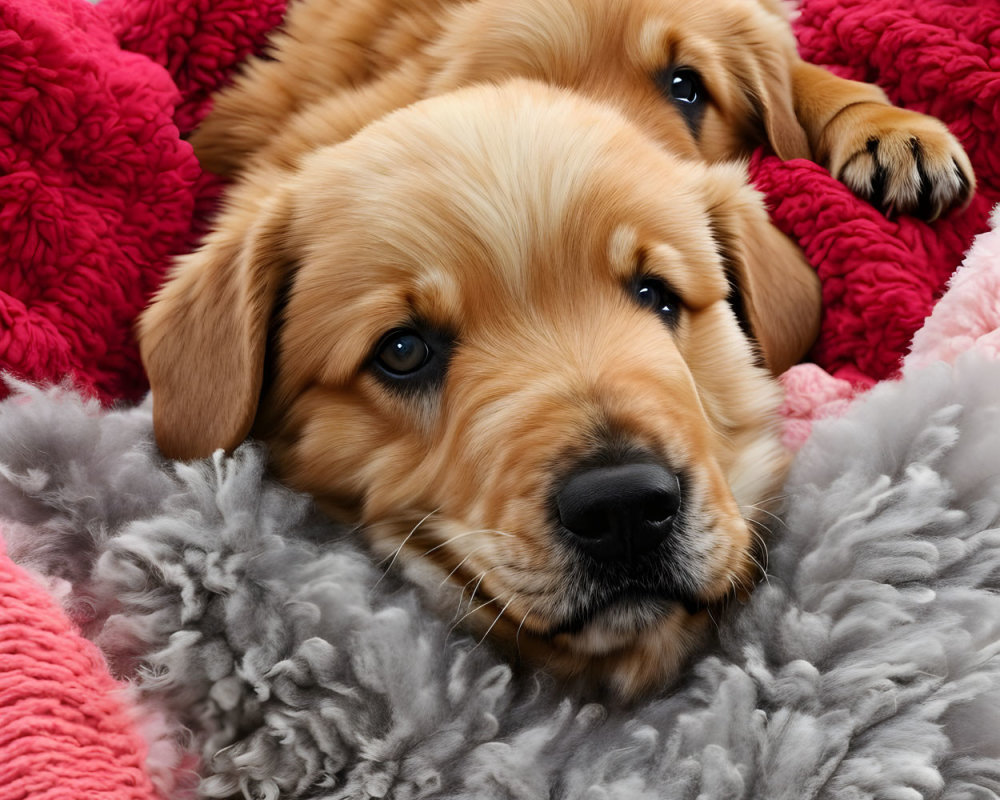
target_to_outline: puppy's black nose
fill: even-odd
[[[670,535],[681,503],[680,485],[676,475],[662,467],[651,464],[628,464],[590,469],[571,477],[555,498],[560,523],[572,536],[575,545],[595,558],[606,561],[632,561],[652,551]]]

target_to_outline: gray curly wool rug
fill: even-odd
[[[514,675],[487,647],[456,633],[428,611],[414,590],[376,568],[351,535],[317,516],[307,500],[278,487],[263,474],[261,450],[248,444],[231,456],[186,466],[160,461],[151,442],[148,408],[103,412],[65,392],[27,389],[0,407],[0,503],[9,550],[19,562],[68,586],[63,602],[92,621],[84,631],[102,647],[113,669],[132,683],[139,701],[160,708],[174,723],[179,745],[201,755],[201,796],[271,798],[761,798],[979,799],[1000,797],[1000,365],[969,356],[881,385],[840,419],[819,424],[789,478],[783,522],[771,542],[768,581],[719,622],[719,642],[672,692],[627,709],[584,703],[541,674]]]

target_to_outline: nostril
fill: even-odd
[[[641,510],[646,521],[652,524],[662,524],[673,519],[679,510],[680,496],[679,491],[666,488],[653,491],[645,499]]]
[[[556,504],[560,523],[588,553],[603,559],[629,559],[655,549],[670,533],[682,502],[678,476],[663,467],[651,464],[629,464],[587,470],[572,477],[557,495]]]

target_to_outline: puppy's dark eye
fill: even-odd
[[[661,94],[666,98],[680,111],[693,135],[698,136],[701,120],[708,105],[709,97],[701,76],[694,68],[670,65],[654,73],[653,78]]]
[[[455,337],[432,327],[417,324],[411,327],[393,329],[381,337],[373,350],[369,364],[374,375],[385,385],[395,391],[411,392],[432,389],[443,382]]]
[[[670,92],[671,98],[680,103],[689,104],[698,103],[701,99],[704,91],[702,86],[700,77],[694,70],[681,68],[675,71],[671,79]]]
[[[375,364],[392,377],[401,377],[410,375],[420,370],[428,361],[432,354],[431,348],[417,332],[410,330],[396,330],[385,335],[376,347]]]
[[[635,301],[640,307],[654,312],[671,325],[676,324],[680,313],[681,305],[679,297],[666,286],[659,278],[645,277],[636,280],[632,287],[632,294]]]

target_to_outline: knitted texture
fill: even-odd
[[[782,163],[774,159],[757,159],[752,166],[756,185],[767,194],[775,224],[798,241],[823,281],[824,322],[812,357],[830,373],[863,385],[894,375],[915,331],[929,314],[975,234],[986,229],[989,209],[1000,197],[1000,151],[996,147],[996,133],[1000,126],[1000,4],[933,0],[804,0],[794,25],[802,56],[847,78],[876,83],[899,105],[939,117],[965,145],[977,175],[978,195],[968,208],[928,225],[911,218],[888,219],[855,197],[822,169],[803,162]]]
[[[79,388],[107,402],[139,398],[147,388],[132,331],[135,318],[159,284],[172,256],[190,249],[207,205],[217,190],[204,180],[190,147],[180,136],[194,125],[226,70],[247,54],[280,19],[283,5],[245,0],[189,2],[104,2],[95,8],[83,0],[0,0],[0,264],[0,367],[36,381],[58,381],[67,376]]]
[[[189,133],[210,109],[210,95],[225,82],[231,71],[252,53],[262,50],[268,33],[282,20],[286,5],[285,0],[102,0],[99,11],[119,40],[122,48],[143,55],[166,69],[176,85],[180,98],[174,117],[177,126],[183,134]]]
[[[193,210],[191,187],[199,172],[190,147],[180,140],[171,118],[178,93],[166,72],[147,59],[121,50],[93,7],[79,0],[5,0],[0,5],[0,202],[0,355],[1,366],[31,378],[57,380],[69,373],[78,386],[109,400],[140,395],[144,387],[137,353],[129,334],[135,317],[160,278],[168,255],[185,248]]]
[[[131,720],[116,697],[118,688],[96,646],[84,639],[64,616],[46,590],[7,557],[0,537],[0,800],[86,798],[90,800],[146,800],[156,796],[143,768],[146,746],[132,730]]]

